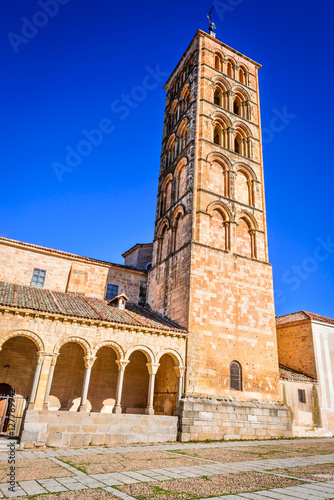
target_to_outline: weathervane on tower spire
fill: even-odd
[[[214,8],[214,5],[213,5],[209,12],[208,16],[207,14],[207,19],[208,19],[210,24],[209,28],[209,32],[210,36],[215,37],[216,37],[216,33],[215,35],[214,30],[216,30],[216,26],[214,22],[211,19],[211,15]]]

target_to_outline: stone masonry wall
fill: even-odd
[[[177,424],[178,418],[169,416],[127,415],[89,413],[34,411],[28,411],[26,417],[22,436],[21,445],[26,448],[32,448],[36,443],[59,447],[76,446],[118,445],[138,443],[173,442],[177,440],[178,428]]]
[[[187,398],[181,401],[180,410],[180,441],[185,442],[192,440],[204,440],[208,439],[217,440],[230,440],[280,438],[287,438],[292,437],[290,415],[288,410],[283,404],[265,403],[241,402],[234,402],[205,399]]]
[[[282,365],[314,378],[317,378],[316,364],[315,359],[312,332],[312,326],[310,321],[304,321],[289,325],[277,325],[277,340],[279,360]]]
[[[0,280],[30,286],[34,269],[41,269],[46,271],[44,287],[46,289],[63,292],[79,293],[104,300],[108,284],[119,286],[119,293],[125,292],[131,302],[138,303],[141,285],[147,281],[147,276],[145,272],[129,269],[116,265],[100,263],[89,260],[85,261],[77,258],[55,253],[51,250],[26,247],[17,242],[12,243],[0,241]]]

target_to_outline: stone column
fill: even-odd
[[[226,221],[224,222],[225,234],[225,250],[229,251],[230,249],[230,221]]]
[[[253,229],[249,231],[249,232],[251,236],[251,248],[252,258],[257,258],[257,252],[256,235],[256,230]]]
[[[228,111],[234,112],[233,111],[233,92],[229,90],[227,93],[228,97],[228,108],[227,106]]]
[[[181,366],[175,366],[174,368],[176,372],[178,379],[177,388],[176,407],[176,412],[175,410],[176,415],[178,414],[179,404],[180,400],[182,399],[183,389],[183,384],[185,371],[185,367]]]
[[[116,398],[115,405],[113,409],[113,413],[119,414],[122,413],[121,402],[124,377],[125,369],[129,362],[128,360],[117,360],[116,362],[118,366],[118,376],[116,394]]]
[[[248,191],[248,195],[249,205],[252,206],[253,206],[253,195],[252,191],[253,187],[253,181],[247,181]]]
[[[146,414],[150,415],[154,415],[154,410],[153,406],[154,398],[155,376],[157,372],[159,365],[159,363],[147,363],[146,366],[148,367],[149,375],[149,385],[148,392],[147,405],[145,411]]]
[[[81,401],[79,409],[80,412],[86,412],[88,411],[87,402],[87,396],[88,392],[91,373],[91,369],[96,359],[96,357],[92,356],[86,356],[84,357],[85,367],[85,373],[82,392]]]
[[[234,129],[231,127],[230,127],[227,129],[228,133],[228,139],[227,143],[226,148],[232,151],[234,151],[234,147],[233,140]]]
[[[252,158],[252,142],[250,137],[248,137],[247,140],[247,154],[248,158]]]
[[[58,355],[60,354],[58,353],[52,355],[52,359],[48,378],[45,395],[44,398],[43,406],[43,410],[48,410],[49,408],[48,401],[52,384],[55,367]]]
[[[28,409],[33,409],[34,407],[39,380],[42,367],[42,364],[44,360],[45,353],[41,351],[40,350],[37,354],[37,362],[34,376],[32,388],[29,401]]]

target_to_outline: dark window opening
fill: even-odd
[[[35,269],[34,270],[33,275],[31,280],[31,284],[29,285],[33,286],[43,288],[45,280],[46,272],[45,270]]]
[[[214,132],[214,143],[218,145],[220,145],[220,133],[218,128],[216,128]]]
[[[111,300],[118,295],[118,286],[109,284],[110,285],[107,285],[106,299],[109,300]]]
[[[233,390],[242,391],[242,371],[241,366],[237,361],[233,361],[230,366],[230,389]]]
[[[299,402],[304,403],[306,403],[306,394],[305,390],[301,389],[298,389],[298,398]]]

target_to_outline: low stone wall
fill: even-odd
[[[281,404],[224,401],[196,398],[186,398],[180,402],[180,441],[185,442],[192,440],[197,440],[202,441],[208,439],[212,440],[251,439],[285,438],[292,437],[291,423],[290,414],[287,408]]]
[[[118,445],[138,443],[167,442],[176,441],[178,433],[178,418],[170,416],[160,416],[120,414],[65,412],[37,411],[27,411],[21,441],[21,447],[28,448],[45,445],[57,447],[99,445]]]

